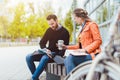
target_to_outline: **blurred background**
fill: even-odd
[[[21,45],[34,45],[38,44],[39,41],[48,27],[49,27],[47,22],[46,20],[46,16],[51,13],[53,13],[57,15],[60,23],[66,27],[69,31],[71,35],[73,31],[73,27],[71,14],[72,10],[76,7],[83,7],[83,2],[84,4],[85,0],[75,0],[75,2],[72,0],[37,0],[0,0],[0,45],[3,46]],[[71,40],[72,42],[72,38],[71,36]]]
[[[77,33],[79,29],[79,26],[76,26],[71,15],[73,10],[78,7],[80,7],[85,9],[88,11],[89,15],[93,20],[99,24],[99,25],[103,40],[105,40],[104,37],[106,37],[104,33],[105,33],[108,28],[109,25],[103,25],[104,22],[110,22],[110,21],[112,18],[113,14],[116,10],[118,5],[119,5],[120,0],[96,0],[98,1],[90,0],[49,0],[0,0],[0,46],[4,46],[21,45],[37,45],[39,41],[48,27],[49,27],[47,22],[46,20],[46,16],[51,13],[53,13],[57,15],[60,23],[66,28],[67,28],[71,36],[70,41],[72,44],[76,43],[76,37],[78,33]]]
[[[44,34],[44,33],[49,26],[46,20],[46,16],[51,13],[53,13],[57,15],[59,21],[69,32],[71,37],[70,38],[70,44],[74,44],[77,42],[76,37],[78,35],[80,27],[73,22],[72,12],[75,8],[79,7],[83,8],[87,10],[91,19],[97,23],[98,23],[100,31],[102,36],[103,41],[103,45],[108,40],[107,37],[109,33],[108,32],[110,25],[113,20],[114,16],[113,16],[116,12],[117,9],[120,5],[120,0],[0,0],[0,80],[26,80],[31,77],[31,75],[27,67],[25,60],[26,55],[40,48],[38,43]]]

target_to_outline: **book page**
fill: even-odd
[[[43,53],[48,55],[48,57],[52,58],[51,52],[49,50],[45,49],[41,49],[41,50]]]
[[[80,56],[89,55],[87,53],[83,52],[82,52],[79,50],[68,50],[69,53],[76,56]]]

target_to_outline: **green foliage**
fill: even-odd
[[[41,17],[39,18],[39,17],[34,20],[35,22],[34,21],[31,25],[31,23],[27,25],[27,31],[28,29],[27,34],[29,37],[30,38],[42,37],[44,34],[44,33],[48,27],[48,25],[45,17]]]
[[[8,35],[7,30],[7,29],[9,25],[9,24],[8,20],[6,16],[0,16],[0,36],[4,37],[5,38],[9,37],[6,35]]]
[[[35,11],[32,3],[28,4],[29,8],[30,9],[33,11],[29,12],[29,13],[25,11],[25,7],[24,3],[19,3],[18,5],[13,8],[11,6],[8,10],[8,12],[13,15],[11,19],[10,24],[8,24],[9,22],[7,17],[0,17],[0,36],[1,34],[11,38],[12,41],[15,41],[15,39],[20,38],[25,38],[27,37],[29,39],[40,37],[42,37],[44,34],[46,30],[49,26],[46,20],[46,16],[49,14],[54,13],[54,9],[53,11],[51,4],[50,3],[46,3],[40,7],[38,7],[38,14],[35,13],[34,11]],[[61,14],[61,9],[59,9],[58,15],[57,15],[59,20],[60,17],[60,22],[62,22],[63,21],[65,26],[68,30],[71,36],[72,34],[73,29],[71,15],[71,11],[69,11],[66,15],[65,19],[63,20],[62,16],[61,18],[62,12]],[[72,36],[71,39],[72,41]]]
[[[24,22],[21,21],[21,16],[25,14],[24,8],[24,4],[22,3],[21,3],[17,5],[15,9],[14,16],[14,20],[13,21],[10,25],[8,29],[8,32],[12,39],[13,41],[15,38],[24,37],[25,36],[24,29],[25,31],[24,26]]]
[[[69,10],[69,11],[66,15],[64,22],[64,24],[66,28],[69,32],[70,36],[70,42],[72,40],[72,36],[73,28],[72,19],[71,14],[71,10]]]
[[[97,21],[98,19],[98,23],[101,23],[101,19],[103,23],[105,21],[107,20],[107,13],[108,15],[107,9],[108,8],[104,7],[102,9],[101,7],[101,12],[97,14],[99,14]],[[98,10],[98,12],[99,12],[99,11]],[[101,14],[102,14],[102,15],[101,16]]]
[[[26,13],[24,9],[24,4],[21,3],[15,7],[14,16],[14,18],[10,25],[9,24],[8,30],[7,30],[13,42],[16,38],[26,38],[26,35],[29,39],[30,38],[42,37],[44,34],[47,28],[49,27],[47,22],[46,19],[46,15],[49,15],[47,14],[52,13],[52,9],[48,10],[48,8],[46,8],[42,11],[44,12],[43,14],[39,16],[36,14],[31,14],[30,16],[26,17],[25,18]]]

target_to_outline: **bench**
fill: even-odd
[[[66,72],[65,67],[63,64],[49,63],[48,62],[46,69],[45,68],[46,74],[46,80],[64,80],[65,76],[66,76]]]

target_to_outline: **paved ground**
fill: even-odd
[[[4,47],[0,48],[0,80],[27,80],[30,76],[31,78],[31,75],[27,67],[26,63],[25,58],[27,54],[33,52],[35,50],[39,49],[39,46],[32,46],[26,47],[28,46],[23,46],[21,47],[6,47],[6,48]]]

